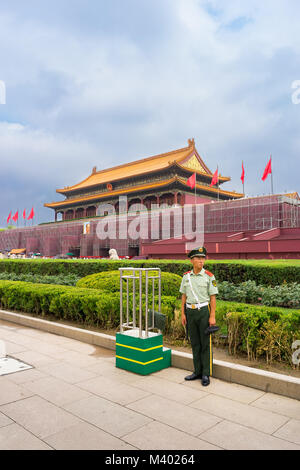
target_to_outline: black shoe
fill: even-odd
[[[194,373],[190,375],[185,377],[186,382],[187,381],[190,381],[198,379],[202,378],[201,377],[201,375],[197,375]]]
[[[202,384],[203,386],[207,386],[211,383],[210,382],[209,376],[202,376]]]

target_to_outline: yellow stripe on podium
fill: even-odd
[[[122,347],[131,349],[143,352],[145,352],[161,348],[164,346],[160,345],[146,349],[143,349],[130,346],[118,343],[116,343],[116,346],[120,346]]]
[[[139,364],[143,365],[147,365],[158,361],[163,360],[163,357],[161,357],[157,359],[147,362],[142,362],[127,358],[115,355],[117,356],[115,357],[123,360],[128,361]]]

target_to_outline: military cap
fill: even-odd
[[[208,326],[210,327],[206,328],[205,333],[207,335],[213,334],[214,333],[220,329],[217,325],[211,325],[213,326]]]
[[[194,249],[188,253],[188,257],[192,259],[193,257],[198,256],[202,257],[206,257],[207,251],[205,248],[206,247],[201,247]]]

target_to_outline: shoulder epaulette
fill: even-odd
[[[205,272],[208,276],[213,277],[214,275],[210,272],[207,270],[205,270]]]
[[[191,272],[192,271],[188,271],[183,274],[184,275],[185,275]]]

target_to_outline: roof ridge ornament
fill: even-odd
[[[188,138],[188,146],[194,148],[195,148],[195,142],[194,138],[190,138],[189,140]]]
[[[97,168],[95,165],[92,170],[92,174],[93,174],[97,173]]]

